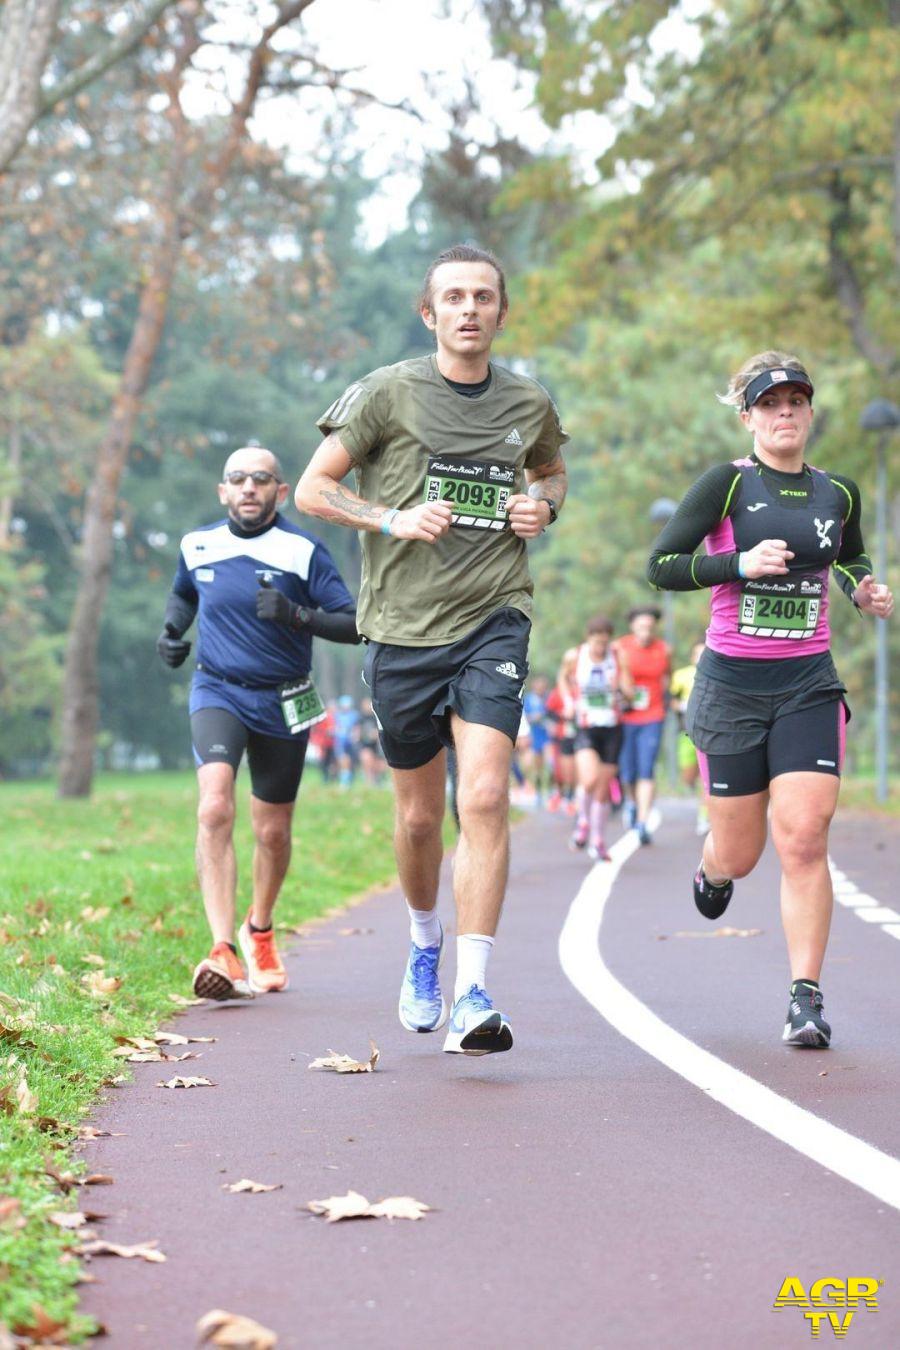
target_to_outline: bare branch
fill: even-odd
[[[326,78],[318,79],[309,79],[302,77],[285,77],[265,81],[264,88],[275,93],[293,92],[305,88],[318,88],[349,96],[355,100],[384,108],[391,111],[397,111],[424,122],[423,114],[407,100],[392,102],[381,98],[370,91],[341,83],[341,72],[335,72]]]

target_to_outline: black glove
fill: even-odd
[[[256,612],[259,619],[276,622],[298,630],[305,626],[303,616],[305,611],[272,585],[271,581],[263,576],[256,597]]]
[[[180,667],[187,658],[191,648],[191,643],[185,640],[179,635],[177,630],[171,623],[167,622],[157,641],[157,652],[164,663],[174,669]]]

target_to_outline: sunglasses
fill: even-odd
[[[280,482],[275,473],[260,470],[249,472],[235,470],[224,474],[224,482],[234,486],[241,486],[248,477],[255,485],[266,486],[273,482]]]

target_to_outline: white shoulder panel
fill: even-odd
[[[184,536],[181,547],[188,569],[215,564],[242,557],[246,557],[280,572],[292,573],[304,580],[308,579],[315,543],[305,537],[276,527],[257,537],[242,538],[234,534],[224,524],[214,529],[194,531]]]
[[[182,538],[181,550],[189,571],[199,566],[212,564],[238,555],[243,552],[242,541],[232,534],[225,524],[212,529],[191,531]]]

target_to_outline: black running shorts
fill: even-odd
[[[698,760],[704,785],[711,796],[732,797],[748,795],[765,791],[774,777],[791,772],[812,772],[840,776],[843,759],[847,708],[840,697],[827,702],[820,702],[808,707],[796,707],[771,720],[763,740],[745,750],[734,753],[706,754],[698,749]],[[769,700],[770,695],[759,695],[761,699]]]
[[[234,713],[222,708],[206,707],[193,712],[190,721],[194,757],[197,767],[210,763],[219,762],[230,764],[236,776],[243,753],[246,749],[253,795],[261,801],[272,804],[287,804],[296,799],[303,771],[308,740],[308,731],[289,739],[267,735],[248,729]]]
[[[595,752],[603,764],[614,765],[618,763],[623,737],[623,729],[621,725],[606,727],[578,728],[574,741],[574,751],[587,749]]]
[[[435,647],[409,647],[370,641],[367,648],[363,678],[370,691],[384,755],[391,768],[415,769],[431,761],[442,748],[451,746],[450,713],[455,713],[466,722],[494,727],[516,742],[522,717],[522,692],[528,672],[527,654],[531,623],[518,609],[505,606],[457,642]]]

